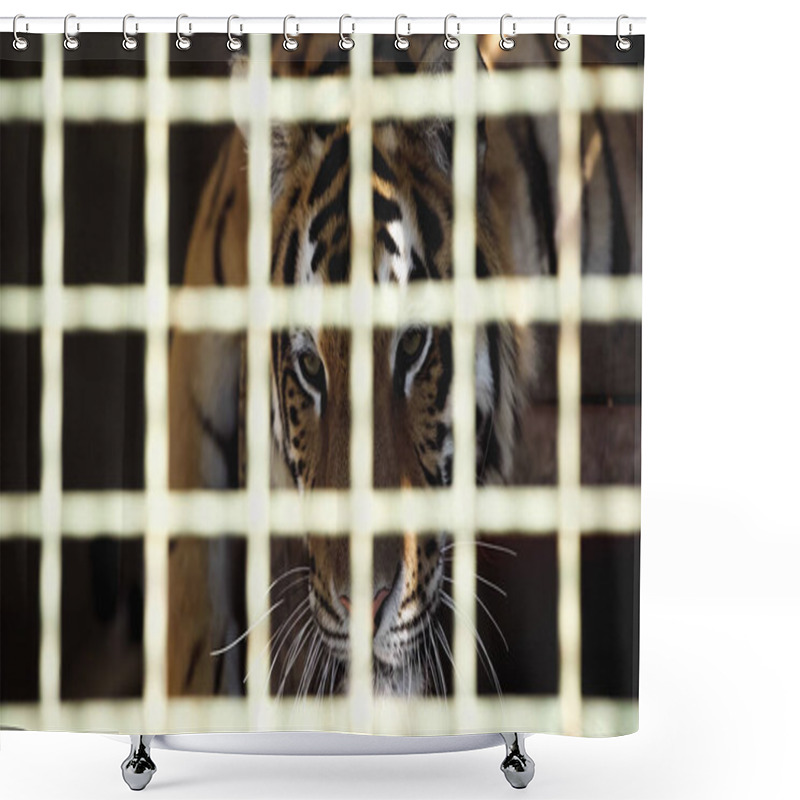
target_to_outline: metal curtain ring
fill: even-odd
[[[187,14],[179,14],[176,20],[176,47],[180,50],[184,51],[189,49],[191,46],[191,39],[181,33],[180,27],[182,18],[183,19],[189,18]],[[191,22],[189,24],[189,33],[191,34],[192,29]]]
[[[122,47],[126,50],[131,51],[136,49],[138,45],[138,41],[135,36],[129,35],[127,31],[127,23],[129,19],[135,19],[134,15],[128,14],[123,17],[122,28],[123,39],[122,42]],[[135,24],[135,29],[138,33],[138,24]]]
[[[570,45],[569,40],[560,34],[558,30],[558,26],[559,20],[568,18],[563,14],[556,15],[554,26],[554,31],[555,37],[554,44],[555,50],[564,51],[568,49]],[[567,34],[570,34],[570,24],[568,21],[567,26]]]
[[[77,37],[69,34],[68,28],[69,20],[77,18],[75,14],[66,14],[64,21],[64,40],[63,45],[66,50],[73,51],[79,47],[79,41]],[[76,22],[76,32],[79,32],[79,24]]]
[[[352,16],[345,14],[340,17],[339,24],[339,37],[340,35],[339,45],[340,49],[347,51],[352,49],[355,43],[351,36],[343,32],[343,25],[345,20],[348,19],[352,20]],[[355,27],[354,22],[351,27],[351,35],[354,31]]]
[[[450,19],[456,19],[457,15],[453,14],[449,14],[445,17],[444,26],[444,40],[443,44],[446,49],[452,51],[456,50],[459,47],[460,43],[459,39],[449,34],[448,29],[448,24]],[[460,23],[456,22],[456,34],[458,35],[460,31]]]
[[[411,35],[410,28],[410,23],[407,23],[407,30],[406,37],[400,36],[399,29],[399,23],[401,19],[407,19],[409,18],[405,15],[400,14],[395,19],[395,40],[394,45],[397,50],[407,50],[410,45],[409,39],[407,37]]]
[[[24,15],[18,14],[13,19],[12,32],[13,30],[13,48],[18,51],[23,51],[27,49],[29,44],[27,39],[19,35],[18,30],[18,20],[25,19]],[[25,26],[27,32],[27,22]]]
[[[232,30],[231,28],[233,20],[239,19],[239,17],[235,15],[231,15],[228,19],[227,26],[227,37],[228,35],[227,47],[231,52],[235,52],[241,49],[242,45],[242,40],[239,38],[232,35]],[[240,24],[240,34],[242,29]]]
[[[284,37],[283,48],[288,51],[293,51],[297,49],[298,45],[297,39],[289,35],[288,30],[288,26],[289,20],[295,20],[295,16],[288,15],[284,18],[283,33]],[[299,26],[297,30],[299,33]]]
[[[512,21],[512,33],[510,37],[504,33],[504,23],[506,19],[512,19],[512,14],[504,14],[500,20],[500,40],[499,44],[502,49],[507,51],[513,49],[515,45],[515,41],[513,37],[516,35],[516,23]]]
[[[622,36],[620,31],[621,29],[621,20],[630,18],[626,15],[621,15],[617,18],[616,29],[617,40],[616,43],[616,47],[619,51],[624,52],[630,50],[632,44],[630,39]],[[628,23],[628,34],[630,35],[632,31],[632,27],[630,23]]]

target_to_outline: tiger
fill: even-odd
[[[453,278],[452,121],[429,118],[414,121],[380,120],[373,125],[371,186],[373,203],[373,278],[376,283],[404,284]],[[410,487],[435,489],[450,486],[453,478],[453,332],[449,325],[411,324],[395,330],[376,328],[373,334],[373,482],[375,489]],[[270,334],[270,485],[302,492],[350,487],[350,335],[345,329],[276,329]],[[272,233],[270,279],[275,286],[342,284],[350,279],[349,124],[273,123],[271,141]],[[408,531],[375,537],[373,552],[373,691],[378,695],[445,695],[449,685],[443,664],[450,657],[443,615],[455,611],[447,586],[447,561],[453,546],[446,531]],[[171,335],[169,371],[169,476],[171,489],[246,487],[246,344],[244,335],[174,331]],[[475,266],[478,279],[517,274],[556,274],[554,186],[548,179],[554,158],[546,127],[519,118],[507,121],[479,119],[475,154],[477,187]],[[272,652],[282,662],[270,685],[275,694],[346,693],[349,679],[350,564],[348,538],[307,532],[298,563],[286,559],[273,584],[273,595],[291,588],[297,601],[278,625],[273,619]],[[169,693],[176,694],[241,693],[242,649],[228,645],[240,639],[230,601],[231,557],[223,542],[205,551],[180,536],[170,544]],[[475,479],[477,486],[506,484],[513,481],[521,420],[537,368],[537,344],[531,328],[505,322],[477,325],[475,341]],[[247,286],[248,126],[241,124],[227,136],[203,190],[187,248],[184,286]],[[333,37],[307,35],[292,54],[274,43],[273,74],[319,76],[347,71],[348,61]],[[452,55],[436,37],[418,36],[407,53],[396,51],[386,37],[375,37],[375,72],[443,73],[452,69]],[[246,76],[247,59],[236,60],[233,75]]]

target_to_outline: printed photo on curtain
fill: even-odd
[[[638,729],[641,361],[643,35],[621,49],[614,35],[517,35],[506,50],[493,35],[412,36],[300,34],[252,34],[131,34],[135,47],[121,47],[121,34],[76,33],[77,47],[65,47],[63,34],[29,35],[23,51],[6,32],[0,36],[0,721],[5,729],[164,733],[300,730],[409,735],[520,731],[592,736],[624,735]]]

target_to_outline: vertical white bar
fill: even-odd
[[[454,451],[453,470],[454,523],[453,598],[455,608],[453,654],[458,670],[454,677],[456,711],[459,727],[469,728],[474,717],[474,702],[477,690],[476,617],[475,599],[476,567],[474,518],[476,489],[475,482],[475,329],[472,313],[477,292],[475,273],[476,221],[476,155],[477,151],[476,84],[476,39],[472,36],[464,36],[455,55],[453,92],[457,98],[453,150],[453,193],[454,197],[453,252],[453,287],[455,294],[453,336],[453,369],[452,404]]]
[[[559,174],[558,179],[559,219],[557,235],[560,320],[557,363],[558,385],[558,471],[559,493],[558,566],[559,587],[558,618],[560,657],[560,699],[563,733],[579,735],[582,730],[581,671],[580,550],[580,446],[581,396],[580,356],[581,294],[580,217],[581,209],[580,116],[578,92],[581,62],[581,37],[573,35],[569,49],[561,53],[561,86],[559,120]]]
[[[249,636],[247,642],[248,701],[251,730],[268,730],[269,685],[262,694],[263,678],[269,674],[270,654],[268,645],[270,621],[268,617],[259,622],[269,601],[267,591],[270,581],[269,534],[270,438],[269,413],[269,332],[255,324],[268,305],[269,269],[271,244],[270,161],[271,126],[269,120],[270,34],[249,35],[249,105],[251,112],[248,152],[248,281],[250,324],[247,331],[247,417],[246,422],[248,525],[247,564],[247,603]]]
[[[350,695],[351,731],[368,733],[372,725],[372,635],[373,557],[371,496],[373,488],[373,338],[372,321],[373,265],[372,170],[372,126],[368,102],[372,72],[372,35],[359,35],[350,54],[350,63],[353,103],[350,132],[351,307],[351,335],[350,392],[351,415],[350,452],[351,527],[350,546],[351,596],[350,632]]]
[[[40,597],[42,626],[39,674],[42,730],[58,729],[60,713],[60,678],[61,662],[60,641],[62,476],[61,472],[63,355],[62,326],[63,254],[64,239],[63,164],[63,101],[62,37],[58,35],[44,36],[43,92],[43,200],[44,204],[43,241],[42,399],[41,404],[41,483],[42,540],[40,582]]]
[[[168,367],[168,169],[169,37],[165,34],[148,34],[146,42],[146,72],[147,110],[145,136],[145,290],[147,306],[145,365],[145,490],[146,494],[144,647],[145,651],[144,703],[144,733],[157,734],[169,724],[167,710],[168,533],[167,502],[168,480],[168,418],[167,413]]]

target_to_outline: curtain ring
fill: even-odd
[[[293,51],[297,49],[298,45],[297,39],[289,35],[288,30],[288,26],[289,20],[296,20],[295,16],[287,15],[284,19],[283,31],[284,37],[283,48],[288,51]],[[299,26],[297,26],[297,32],[299,32]]]
[[[73,51],[79,47],[79,41],[77,37],[69,34],[68,28],[69,20],[77,18],[75,14],[66,14],[64,21],[64,40],[63,45],[66,50]],[[76,32],[79,32],[79,24],[76,22]]]
[[[407,31],[406,37],[400,36],[399,29],[399,23],[401,19],[409,19],[406,15],[402,14],[395,17],[395,40],[394,45],[397,50],[403,51],[408,49],[410,45],[409,39],[407,37],[411,35],[410,28],[410,23],[407,23]]]
[[[630,39],[622,36],[620,31],[621,29],[621,20],[630,18],[626,15],[621,15],[617,18],[616,31],[617,36],[616,47],[619,51],[624,52],[630,50],[632,44]],[[632,28],[631,24],[628,22],[628,33],[631,34]]]
[[[569,40],[560,34],[558,30],[558,24],[560,19],[565,19],[568,17],[564,14],[560,14],[555,17],[554,30],[555,35],[554,46],[556,50],[563,51],[568,49],[570,45]],[[568,21],[567,26],[567,34],[570,34],[570,24]]]
[[[234,14],[228,17],[227,28],[227,34],[228,36],[227,47],[231,52],[235,52],[241,49],[242,45],[241,39],[232,35],[231,27],[232,25],[232,21],[240,18]],[[241,24],[240,26],[240,33],[241,31]]]
[[[450,51],[454,51],[459,47],[460,43],[459,39],[449,34],[448,29],[448,24],[450,19],[457,19],[457,14],[449,14],[445,17],[444,26],[444,40],[443,44],[446,49]],[[460,31],[460,23],[456,22],[456,35],[458,35]]]
[[[127,23],[129,19],[135,19],[134,15],[128,14],[123,17],[122,28],[123,39],[122,42],[122,46],[125,50],[130,51],[135,50],[138,45],[138,41],[135,36],[129,35],[127,31]],[[135,29],[138,33],[138,22],[135,26]]]
[[[352,19],[351,15],[345,14],[340,17],[339,24],[339,32],[340,38],[339,45],[340,49],[347,51],[351,50],[354,46],[355,43],[351,36],[343,32],[344,19]],[[356,25],[352,24],[351,33],[353,33]]]
[[[18,27],[18,20],[25,19],[25,15],[18,14],[13,19],[12,32],[13,30],[13,48],[18,51],[23,51],[27,49],[29,44],[27,39],[19,35],[17,27]],[[28,27],[26,22],[26,32]]]
[[[513,37],[516,35],[516,23],[512,21],[512,33],[510,37],[504,33],[504,23],[506,19],[512,19],[512,14],[504,14],[500,20],[500,40],[499,44],[501,48],[506,51],[513,49],[515,45],[515,41]]]
[[[188,14],[179,14],[176,20],[176,47],[180,50],[184,51],[189,49],[191,46],[191,39],[181,33],[180,26],[181,20],[188,18]],[[190,21],[189,26],[189,33],[191,34],[192,27]]]

